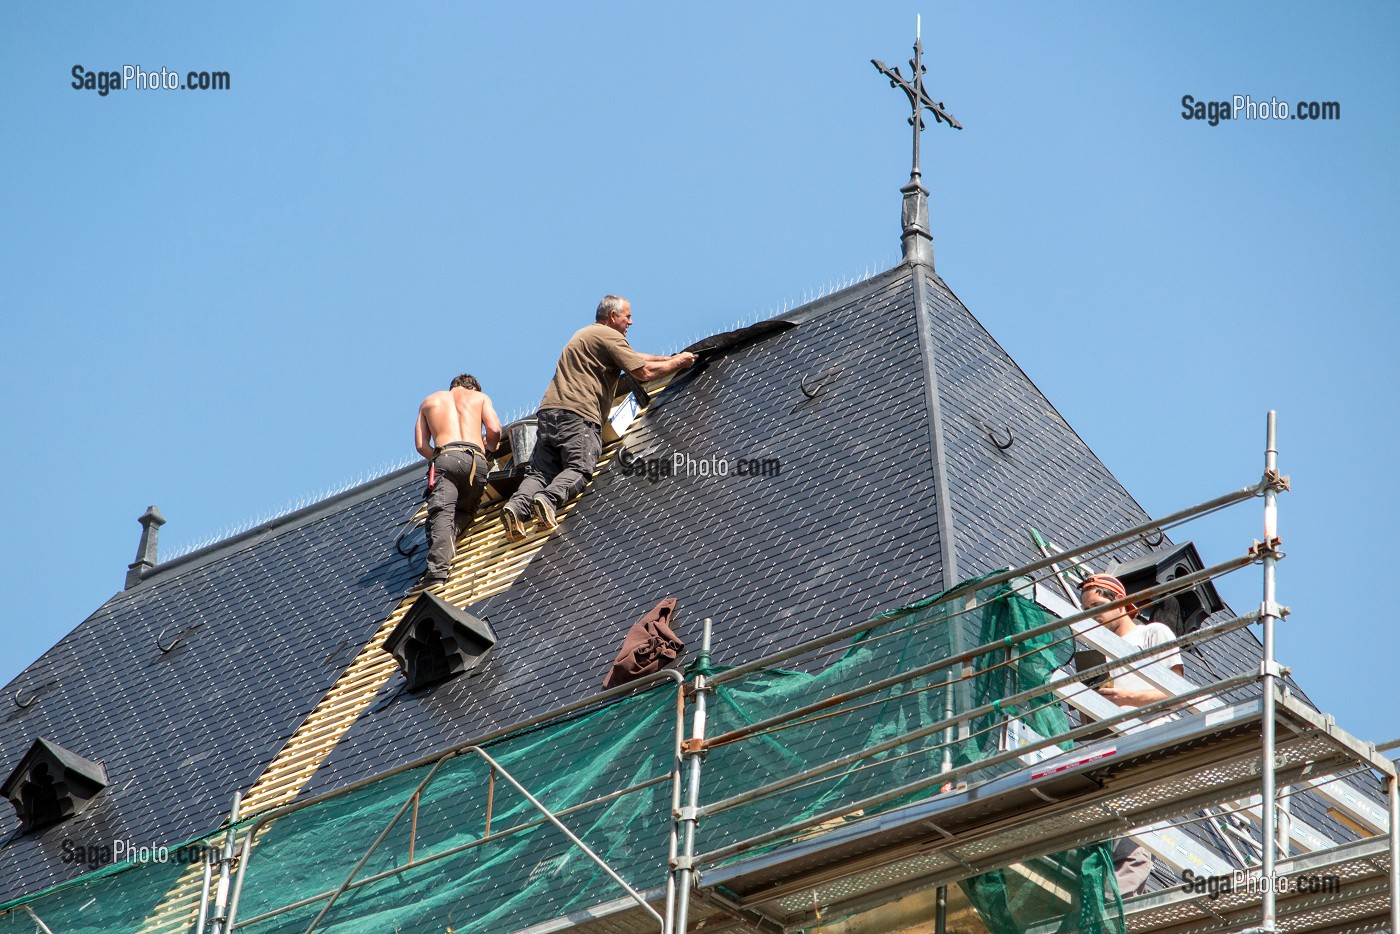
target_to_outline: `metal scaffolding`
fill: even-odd
[[[1259,482],[1170,515],[982,579],[976,589],[1006,584],[1055,614],[1048,621],[995,644],[978,645],[724,733],[707,736],[707,700],[717,688],[794,659],[836,649],[870,633],[875,623],[863,623],[727,669],[711,670],[711,624],[705,620],[700,660],[688,691],[677,682],[675,754],[670,772],[647,780],[672,784],[669,864],[650,887],[625,880],[562,821],[591,801],[554,813],[492,760],[493,776],[499,772],[559,831],[604,869],[625,895],[523,931],[689,931],[699,912],[708,929],[792,931],[808,927],[823,905],[839,905],[847,914],[882,904],[906,891],[939,885],[939,931],[949,883],[1135,828],[1161,857],[1221,868],[1227,864],[1170,834],[1172,821],[1214,806],[1217,825],[1254,844],[1241,825],[1261,828],[1256,879],[1335,866],[1354,886],[1345,909],[1337,899],[1288,896],[1281,907],[1273,884],[1215,906],[1204,896],[1169,889],[1128,901],[1125,916],[1132,930],[1205,933],[1249,927],[1266,932],[1300,929],[1310,914],[1338,918],[1349,931],[1396,924],[1397,793],[1395,764],[1292,696],[1275,657],[1275,627],[1287,611],[1276,600],[1278,493],[1288,488],[1277,466],[1275,416],[1269,413],[1264,474]],[[860,751],[706,802],[701,767],[707,752],[859,705],[868,697],[933,676],[946,685],[966,684],[978,659],[997,651],[1012,665],[1020,645],[1041,635],[1066,632],[1105,651],[1106,661],[983,705],[955,705],[949,689],[943,718]],[[1177,645],[1202,644],[1249,625],[1262,627],[1260,668],[1192,686],[1157,661],[1161,648],[1134,650],[1094,624],[1093,614],[1131,604],[1145,605],[1253,564],[1263,565],[1260,608],[1185,635]],[[1262,495],[1264,540],[1235,557],[1086,612],[1048,586],[1062,565],[1091,561],[1116,546]],[[922,739],[942,746],[940,771],[704,851],[696,841],[702,821],[871,762]],[[1081,724],[1061,736],[1025,736],[990,758],[955,766],[950,750],[972,734],[972,722],[1047,693],[1081,712]],[[1337,845],[1313,827],[1278,815],[1279,784],[1312,789],[1373,826],[1384,823],[1388,837]],[[1165,700],[1122,709],[1083,686],[1086,678],[1130,667],[1164,688]],[[1390,813],[1380,817],[1373,802],[1328,785],[1326,779],[1359,767],[1385,776]],[[309,934],[357,879],[356,875],[432,778],[431,771],[339,887],[278,910],[322,902]],[[244,845],[225,930],[237,931],[269,918],[236,919],[239,897],[255,849]],[[631,684],[512,728],[530,727],[637,689]],[[923,606],[951,603],[961,612],[976,608],[976,590],[955,590]],[[934,787],[939,793],[870,818],[860,816]],[[316,800],[264,814],[243,839],[255,840],[258,828]],[[489,758],[480,746],[495,734],[438,757],[437,763],[466,752]],[[1230,702],[1226,695],[1252,683],[1260,687],[1255,699]],[[1309,852],[1281,860],[1274,840]],[[1067,740],[1083,742],[1067,753],[1057,748]],[[673,671],[652,678],[682,680]]]
[[[556,834],[607,877],[609,888],[590,892],[587,906],[514,930],[520,934],[555,932],[798,931],[875,911],[913,893],[937,892],[928,907],[941,934],[948,913],[947,886],[1048,854],[1129,834],[1166,867],[1220,878],[1235,872],[1251,884],[1222,894],[1172,888],[1124,900],[1123,919],[1131,934],[1221,934],[1227,932],[1400,931],[1400,795],[1395,764],[1377,746],[1356,739],[1294,696],[1275,657],[1275,628],[1288,611],[1277,602],[1278,494],[1288,487],[1278,470],[1274,413],[1269,413],[1264,475],[1257,483],[1142,525],[991,575],[905,609],[912,628],[933,611],[958,634],[944,653],[715,732],[717,693],[801,659],[809,668],[859,642],[867,647],[909,630],[888,628],[893,613],[730,668],[711,667],[712,627],[708,618],[691,679],[669,669],[330,793],[275,809],[240,825],[236,797],[227,830],[206,863],[194,927],[198,934],[323,929],[336,924],[332,909],[403,874],[538,831]],[[665,713],[666,753],[629,783],[559,808],[487,750],[489,744],[601,710],[620,699],[674,690],[673,713]],[[1094,615],[1133,604],[1143,607],[1254,564],[1263,567],[1260,607],[1183,635],[1173,646],[1203,646],[1256,624],[1262,635],[1259,666],[1193,685],[1161,661],[1162,646],[1138,649],[1097,623]],[[399,780],[388,818],[336,882],[242,918],[239,910],[267,828],[375,787]],[[1089,610],[1080,609],[1061,576],[1063,567],[1096,561],[1123,543],[1262,496],[1264,538],[1236,556]],[[876,702],[919,695],[937,698],[932,717],[855,750],[828,756],[781,775],[725,776],[706,754],[750,747],[831,717],[866,715]],[[645,791],[667,801],[665,864],[620,872],[609,852],[572,825],[575,819]],[[451,786],[448,792],[484,798],[484,831],[467,841],[423,847],[433,819],[420,813],[450,767],[470,760],[485,763],[485,786]],[[1046,641],[1100,651],[1104,663],[1059,669],[1031,686],[974,701],[969,690],[975,678],[1017,665]],[[1045,621],[969,649],[960,628],[994,587],[1039,607]],[[1166,696],[1140,707],[1119,707],[1085,683],[1127,668]],[[792,795],[904,763],[909,767],[858,795],[811,798],[822,807],[785,812]],[[1298,794],[1315,795],[1364,837],[1342,844],[1289,807]],[[1325,872],[1343,881],[1345,892],[1280,892],[1271,880]],[[537,814],[494,826],[498,777]],[[1026,724],[1030,713],[1050,706],[1075,716],[1069,729],[1042,737]],[[1356,776],[1381,775],[1389,800],[1387,809],[1346,782]],[[46,931],[43,902],[25,901],[0,918],[27,918]],[[1180,830],[1194,821],[1213,829],[1222,845],[1211,850]],[[756,807],[775,817],[765,826],[732,819]],[[991,744],[989,755],[957,758],[973,741]],[[705,822],[728,823],[729,837],[704,837]]]
[[[1066,605],[1032,576],[1067,561],[1091,557],[1119,543],[1261,495],[1264,500],[1264,537],[1240,557],[1095,609],[1153,600],[1252,563],[1263,564],[1263,598],[1258,610],[1179,638],[1178,644],[1203,641],[1254,622],[1262,628],[1260,668],[1198,687],[1159,671],[1167,700],[1109,714],[1066,734],[1022,744],[1002,755],[1008,763],[1063,740],[1136,721],[1139,731],[1060,755],[1055,768],[1028,766],[970,789],[959,789],[873,820],[860,821],[753,856],[747,853],[814,828],[830,827],[845,816],[986,768],[988,759],[908,783],[824,813],[690,857],[705,868],[701,894],[723,891],[722,905],[800,926],[807,901],[846,900],[848,909],[887,900],[910,887],[944,884],[1034,856],[1239,799],[1257,784],[1261,805],[1244,813],[1258,816],[1263,844],[1257,896],[1234,913],[1257,910],[1257,931],[1275,932],[1278,925],[1278,839],[1285,854],[1294,838],[1316,848],[1323,836],[1278,814],[1278,784],[1299,784],[1350,810],[1337,791],[1318,780],[1359,765],[1384,775],[1389,801],[1389,820],[1365,814],[1373,828],[1386,832],[1388,919],[1392,930],[1400,930],[1400,909],[1396,908],[1397,797],[1395,764],[1292,697],[1275,656],[1275,627],[1286,611],[1276,601],[1276,566],[1281,555],[1277,524],[1277,495],[1288,487],[1278,470],[1275,413],[1269,412],[1264,474],[1259,483],[1164,518],[988,578],[982,585],[1031,579],[1038,601],[1057,609],[1060,619],[1007,640],[1007,647],[1056,626],[1092,632],[1091,615]],[[908,679],[965,664],[997,647],[984,644],[876,684],[707,742],[732,742]],[[701,807],[702,818],[803,783],[821,774],[889,751],[919,734],[906,734],[869,750]],[[1107,652],[1110,662],[999,703],[1022,701],[1049,688],[1063,700],[1086,702],[1093,693],[1073,683],[1127,663],[1149,663],[1154,650]],[[715,684],[858,634],[859,627],[718,674]],[[1289,930],[1298,930],[1308,910],[1324,915],[1337,899],[1292,899]],[[997,710],[997,704],[965,710],[920,731],[927,736]],[[1143,730],[1142,718],[1181,707],[1191,701],[1204,712]],[[1345,855],[1333,848],[1285,862],[1292,873]],[[1218,697],[1251,682],[1260,684],[1260,700],[1224,705]],[[1133,908],[1134,930],[1156,917],[1148,908]],[[1351,931],[1358,917],[1376,917],[1364,908],[1350,914]]]

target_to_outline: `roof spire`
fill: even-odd
[[[124,589],[128,589],[140,583],[144,573],[156,565],[158,550],[158,528],[167,522],[156,506],[151,505],[138,520],[143,528],[135,561],[129,565]]]
[[[924,126],[922,111],[926,109],[933,114],[936,122],[945,122],[955,129],[962,129],[962,125],[944,109],[943,103],[933,101],[926,92],[923,79],[925,71],[922,61],[921,18],[916,16],[916,40],[914,44],[914,56],[910,61],[911,79],[906,81],[898,66],[890,68],[879,60],[870,60],[879,72],[890,79],[891,86],[904,91],[910,103],[912,112],[908,120],[913,128],[913,154],[910,180],[901,190],[903,197],[902,219],[903,225],[902,240],[904,261],[911,263],[922,263],[933,269],[933,248],[928,216],[927,192],[921,184],[920,151],[920,134]]]

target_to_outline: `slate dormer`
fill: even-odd
[[[107,784],[107,774],[103,765],[73,753],[40,737],[30,748],[0,787],[0,794],[12,803],[21,822],[21,830],[27,833],[42,829],[81,812]]]
[[[425,591],[385,640],[384,650],[393,656],[408,682],[408,689],[416,691],[456,677],[477,667],[497,641],[489,623],[451,604],[434,594]]]
[[[1129,593],[1166,583],[1202,570],[1204,565],[1197,549],[1190,540],[1180,544],[1160,549],[1134,561],[1112,568],[1109,572],[1120,579]],[[1189,589],[1158,601],[1144,613],[1152,621],[1165,624],[1179,637],[1199,629],[1210,616],[1224,608],[1224,603],[1212,581],[1206,580]]]

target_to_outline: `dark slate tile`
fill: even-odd
[[[420,495],[419,478],[396,474],[323,505],[229,542],[209,558],[173,562],[133,589],[118,594],[15,679],[5,691],[22,695],[56,678],[59,684],[43,693],[29,710],[0,712],[0,760],[12,764],[39,735],[105,764],[112,782],[87,812],[36,835],[16,835],[17,819],[8,807],[0,816],[0,902],[71,877],[78,867],[61,862],[61,841],[110,843],[113,834],[142,843],[168,843],[214,829],[227,811],[233,790],[245,787],[340,673],[322,660],[348,639],[358,644],[372,632],[386,602],[398,599],[414,574],[384,574],[391,566],[412,564],[393,550],[393,536]],[[167,654],[158,648],[182,632],[185,640]]]

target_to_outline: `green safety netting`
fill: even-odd
[[[712,749],[705,763],[702,800],[709,803],[885,743],[892,746],[874,757],[745,805],[701,823],[701,851],[711,850],[822,815],[831,816],[818,830],[879,813],[941,793],[936,779],[946,758],[955,766],[971,765],[1003,750],[1010,717],[1047,739],[1069,730],[1068,716],[1052,694],[1034,696],[974,719],[965,738],[945,737],[941,732],[894,746],[901,737],[946,719],[948,670],[911,679],[760,737]],[[708,734],[715,735],[944,658],[957,649],[1000,643],[1053,618],[1006,585],[980,589],[975,581],[875,618],[882,623],[856,638],[833,665],[811,672],[765,672],[718,686]],[[967,880],[962,887],[992,934],[1014,934],[1031,929],[1113,934],[1123,931],[1121,903],[1113,875],[1109,843],[1079,848]],[[1067,629],[1057,629],[975,658],[972,682],[952,688],[954,709],[968,710],[1045,685],[1072,657],[1075,647]],[[845,805],[923,781],[928,787],[842,814]],[[1021,767],[1011,760],[976,771],[963,780],[974,783]]]
[[[1112,845],[1102,841],[967,879],[959,884],[993,934],[1017,934],[1031,927],[1086,934],[1121,934],[1125,930],[1120,893],[1113,872]],[[981,706],[1044,686],[1072,657],[1075,646],[1063,630],[1051,630],[1018,643],[1014,665],[998,663],[997,653],[988,653],[977,658],[973,705]],[[1048,616],[1031,601],[1013,595],[990,603],[982,613],[976,645],[995,644],[1043,623]],[[1045,739],[1061,735],[1072,727],[1063,707],[1048,693],[1006,707],[1006,712]],[[973,740],[960,746],[959,764],[975,762],[999,751],[996,712],[973,719]],[[1067,908],[1045,896],[1050,887],[1069,892]]]
[[[224,834],[218,833],[164,848],[163,860],[138,863],[127,861],[104,866],[30,897],[0,906],[0,931],[42,931],[46,928],[56,934],[103,934],[140,930],[144,921],[165,901],[167,895],[187,873],[202,873],[202,859],[206,847],[219,847]],[[63,851],[66,856],[80,854],[80,847],[111,845],[85,842],[67,841],[71,845]]]
[[[254,838],[235,929],[255,934],[302,931],[331,903],[327,894],[354,878],[326,912],[318,929],[336,934],[365,931],[483,933],[515,930],[625,897],[623,890],[551,824],[481,758],[468,751],[441,762],[402,771],[264,823]],[[940,793],[936,777],[946,762],[971,765],[1000,749],[1009,715],[1049,738],[1068,728],[1064,713],[1048,697],[1009,707],[972,723],[972,735],[955,739],[941,730],[909,741],[903,736],[944,719],[947,703],[976,704],[1040,686],[1073,652],[1061,629],[1014,649],[1014,666],[1000,649],[976,660],[980,673],[951,699],[945,671],[918,677],[710,751],[703,765],[701,801],[710,804],[884,743],[890,747],[871,758],[806,778],[780,791],[705,818],[697,835],[700,854],[766,835],[776,835],[732,859]],[[675,735],[676,687],[653,689],[597,710],[490,743],[485,748],[505,770],[555,813],[569,808],[562,821],[634,887],[653,894],[666,883]],[[716,736],[944,658],[954,646],[990,643],[1046,621],[1044,611],[1003,587],[978,590],[974,581],[951,600],[932,598],[877,618],[878,625],[803,670],[759,670],[717,686],[709,702],[708,736]],[[963,888],[993,934],[1010,934],[1041,926],[1097,934],[1121,933],[1121,910],[1105,845],[1085,848],[967,881]],[[55,933],[138,932],[189,867],[148,863],[123,871],[95,873],[24,901]],[[0,906],[0,924],[30,922],[19,908]],[[1009,762],[968,776],[974,782],[1017,766]],[[927,786],[891,797],[890,792],[921,781]],[[856,809],[847,805],[884,795],[888,799]],[[804,821],[815,825],[792,833],[787,828]]]

